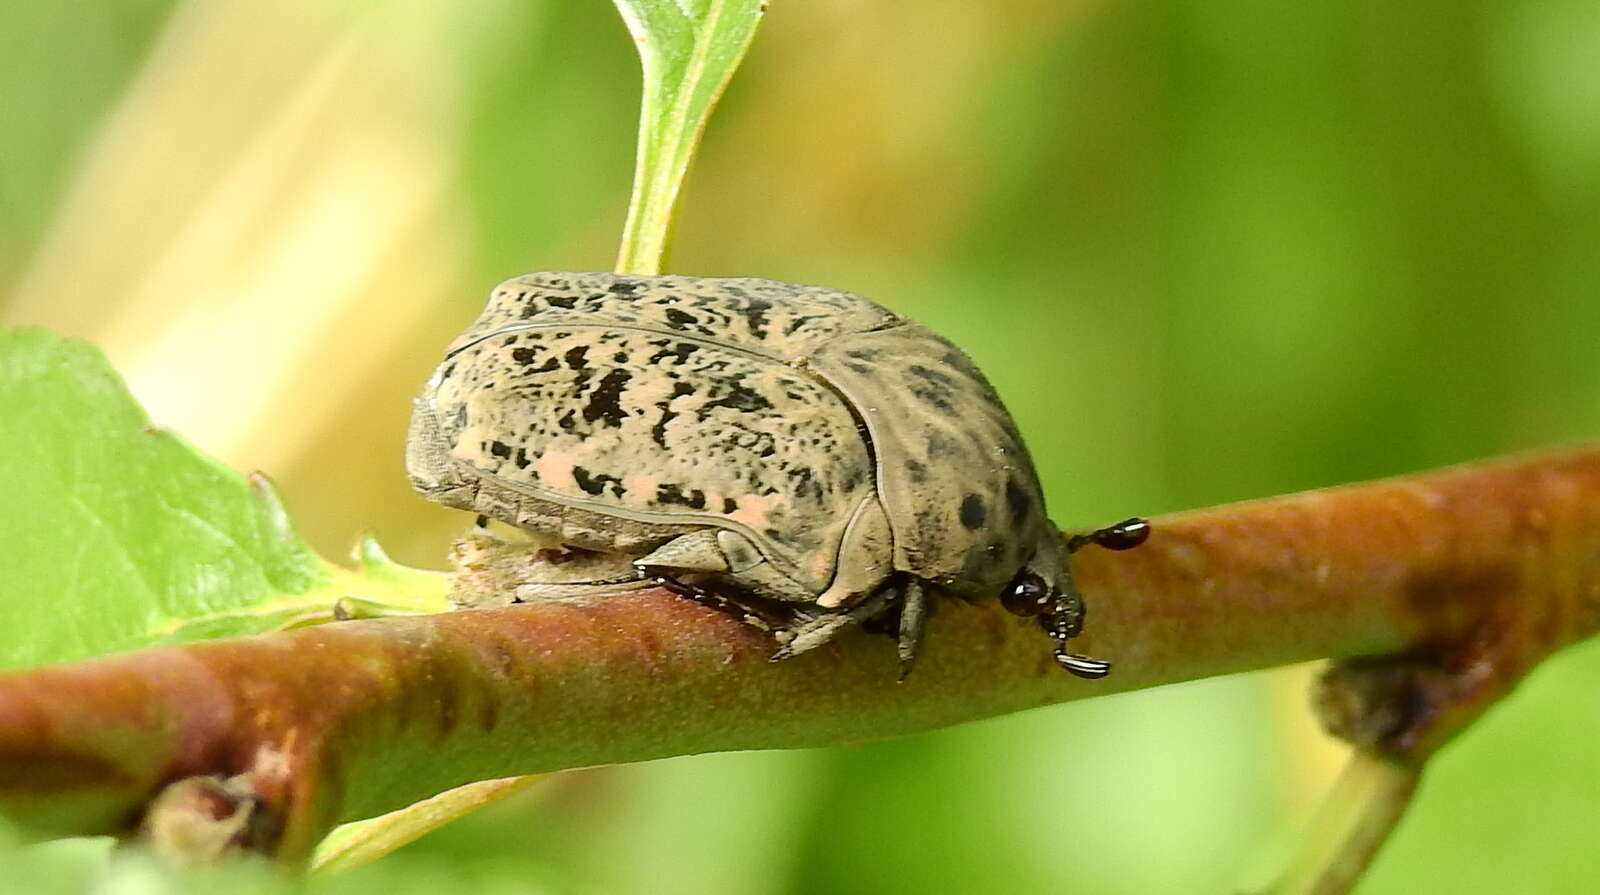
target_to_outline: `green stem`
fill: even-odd
[[[1356,750],[1315,817],[1299,852],[1267,895],[1343,895],[1352,888],[1401,819],[1416,790],[1421,768],[1403,764],[1366,750]]]

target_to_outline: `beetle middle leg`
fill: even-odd
[[[1081,678],[1096,679],[1105,677],[1111,669],[1111,663],[1067,651],[1066,642],[1082,633],[1087,608],[1069,573],[1056,587],[1050,587],[1036,574],[1025,570],[1002,595],[1003,606],[1015,614],[1036,617],[1040,626],[1055,643],[1054,658],[1064,669]],[[1151,525],[1143,518],[1134,517],[1104,528],[1068,538],[1065,545],[1069,554],[1091,545],[1118,551],[1132,549],[1144,543],[1151,531]]]
[[[715,610],[731,616],[748,625],[770,633],[781,627],[781,623],[757,611],[753,607],[722,594],[669,577],[660,576],[655,579],[655,583],[678,595],[686,597]]]

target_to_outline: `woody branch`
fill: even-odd
[[[1089,683],[1060,672],[1031,622],[1008,615],[995,603],[940,602],[915,674],[898,685],[892,643],[857,633],[794,660],[770,664],[771,640],[741,622],[664,591],[650,590],[577,604],[551,603],[423,617],[352,621],[282,633],[130,654],[0,676],[0,811],[43,833],[125,833],[138,824],[152,798],[175,781],[213,779],[200,801],[219,815],[218,799],[249,802],[250,822],[240,841],[294,865],[337,823],[393,810],[467,781],[716,750],[818,746],[900,735],[1072,699],[1325,657],[1405,656],[1448,669],[1463,660],[1507,688],[1538,659],[1593,630],[1600,619],[1600,448],[1589,448],[1159,517],[1145,546],[1123,553],[1087,549],[1077,557],[1078,578],[1091,610],[1083,650],[1116,661],[1111,678]]]

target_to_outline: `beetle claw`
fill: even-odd
[[[1108,675],[1111,668],[1111,663],[1076,654],[1069,653],[1062,649],[1057,649],[1054,655],[1057,662],[1065,669],[1076,676],[1085,679],[1100,679]]]

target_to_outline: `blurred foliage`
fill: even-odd
[[[1030,439],[1059,521],[1072,526],[1379,476],[1596,435],[1600,428],[1600,65],[1600,9],[1590,0],[1244,3],[901,0],[779,0],[713,122],[685,198],[672,268],[682,273],[768,276],[855,289],[951,334],[988,370]],[[151,413],[238,469],[268,468],[314,545],[336,556],[368,525],[406,562],[436,565],[462,517],[411,497],[399,465],[407,400],[496,280],[532,269],[609,267],[625,210],[637,111],[637,60],[611,4],[525,0],[61,4],[24,0],[0,6],[0,289],[6,323],[37,323],[102,344]],[[1330,776],[1338,753],[1307,727],[1301,669],[1128,694],[885,743],[825,752],[707,756],[572,774],[412,845],[336,890],[400,890],[408,872],[440,891],[974,891],[1221,892],[1262,871]],[[1414,810],[1360,892],[1587,892],[1600,867],[1588,830],[1600,785],[1597,647],[1561,655],[1438,760]]]

